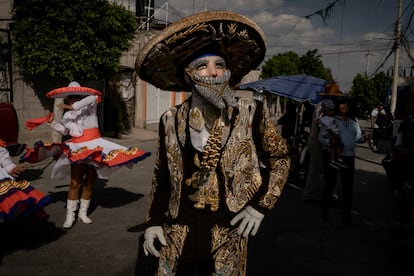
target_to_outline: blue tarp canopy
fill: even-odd
[[[305,75],[288,75],[284,76],[279,76],[247,83],[240,86],[240,89],[246,90],[247,89],[253,90],[259,93],[262,93],[266,91],[272,93],[292,99],[299,102],[304,102],[308,100],[311,104],[316,104],[320,102],[322,98],[318,94],[324,91],[327,81],[323,79],[318,78]]]

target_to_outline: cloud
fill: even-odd
[[[177,18],[174,21],[181,17],[187,16],[195,13],[203,11],[207,8],[209,10],[226,10],[236,12],[247,16],[256,13],[267,10],[277,10],[282,8],[285,2],[282,0],[222,0],[218,1],[196,0],[191,1],[187,0],[168,0],[168,7]],[[160,7],[165,4],[165,1],[155,1],[155,6]]]
[[[305,20],[304,16],[325,8],[327,1],[291,0],[196,0],[168,0],[169,12],[169,21],[173,22],[183,17],[202,11],[206,8],[210,10],[227,10],[242,14],[252,19],[262,28],[266,36],[268,48],[266,59],[274,55],[291,50],[301,55],[309,50],[318,49],[318,53],[322,55],[322,60],[325,66],[332,68],[333,74],[342,88],[347,91],[351,88],[353,78],[357,73],[371,72],[375,70],[392,48],[393,38],[394,15],[390,13],[395,10],[396,3],[392,4],[391,1],[382,1],[375,4],[371,1],[349,2],[341,2],[335,6],[330,17],[324,22],[318,15]],[[382,67],[380,71],[387,70],[390,65],[392,57]],[[161,6],[166,1],[155,1],[156,6]]]
[[[241,13],[250,12],[255,12],[264,10],[269,9],[274,9],[282,7],[284,4],[284,0],[226,0],[214,1],[196,0],[192,1],[184,0],[174,0],[168,2],[172,5],[183,6],[190,6],[194,7],[195,11],[202,11],[206,7],[211,10],[228,10],[237,12]]]
[[[315,27],[310,20],[291,14],[283,14],[275,15],[265,11],[252,16],[251,19],[261,26],[266,35],[269,50],[267,55],[273,55],[287,51],[295,51],[299,54],[306,52],[308,50],[318,48],[324,48],[325,45],[330,45],[326,42],[331,41],[336,32],[328,27]]]
[[[388,40],[392,38],[388,35],[383,33],[373,32],[369,32],[360,36],[361,40]]]

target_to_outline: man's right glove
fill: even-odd
[[[145,240],[143,246],[145,255],[148,256],[148,253],[156,257],[159,257],[160,255],[159,251],[155,248],[154,243],[155,239],[158,239],[161,244],[161,245],[166,246],[166,240],[164,236],[163,229],[161,226],[151,226],[145,230],[144,236]]]
[[[241,235],[246,238],[250,235],[255,236],[258,230],[263,219],[264,215],[250,206],[248,206],[241,211],[231,220],[230,225],[234,225],[241,221],[237,232],[240,236]]]

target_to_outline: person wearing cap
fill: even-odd
[[[322,100],[321,109],[321,117],[319,120],[319,141],[321,142],[323,149],[329,151],[330,160],[328,165],[332,167],[337,169],[342,168],[347,168],[346,164],[342,161],[342,149],[343,145],[340,138],[340,132],[338,128],[335,123],[335,105],[333,101],[329,99]]]
[[[97,106],[101,99],[101,93],[95,89],[80,86],[78,82],[72,81],[69,86],[55,89],[47,93],[45,97],[54,98],[65,98],[65,103],[59,105],[60,110],[66,110],[60,122],[54,121],[54,114],[49,114],[47,122],[52,129],[63,135],[69,135],[70,139],[61,144],[57,143],[47,145],[36,143],[34,149],[28,149],[20,161],[37,162],[46,157],[54,156],[57,160],[53,167],[51,175],[51,179],[65,179],[70,178],[70,186],[67,197],[67,209],[66,218],[63,224],[63,228],[71,228],[75,222],[76,212],[79,220],[88,225],[93,221],[87,216],[92,196],[94,183],[98,179],[108,179],[114,171],[125,165],[129,168],[135,163],[147,157],[150,153],[134,147],[128,148],[110,141],[101,137],[98,124]]]
[[[181,104],[167,110],[160,118],[158,147],[144,235],[143,253],[159,257],[156,275],[246,275],[246,266],[248,237],[257,234],[263,218],[276,205],[288,177],[290,161],[286,144],[267,114],[262,102],[246,98],[236,98],[231,88],[237,85],[245,74],[260,65],[265,55],[265,42],[262,30],[251,20],[241,15],[226,11],[209,11],[186,17],[169,26],[145,45],[136,62],[136,70],[140,78],[163,90],[192,92],[191,96]]]
[[[338,172],[339,172],[342,186],[343,204],[342,221],[347,224],[352,224],[351,212],[353,195],[353,188],[355,169],[355,152],[356,142],[360,143],[363,142],[363,136],[357,119],[353,117],[352,110],[352,104],[351,100],[348,96],[336,97],[335,103],[337,108],[335,123],[339,130],[341,140],[343,144],[342,153],[342,158],[347,167],[338,169],[328,166],[330,159],[329,151],[323,151],[324,170],[325,176],[325,182],[322,199],[322,218],[326,221],[330,221],[330,208],[332,195],[336,187]]]
[[[386,111],[384,104],[380,101],[376,106],[371,112],[370,117],[371,129],[373,129],[372,140],[370,143],[371,146],[374,151],[378,151],[377,146],[379,139],[389,139],[392,134],[392,123],[393,119],[391,113]]]
[[[377,123],[376,125],[376,120],[379,114],[381,114],[385,115],[384,104],[381,102],[380,101],[372,111],[370,115],[370,125],[373,130],[373,128],[377,128],[379,127]]]

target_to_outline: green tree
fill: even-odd
[[[391,85],[392,81],[391,77],[387,77],[385,73],[381,72],[370,78],[363,74],[357,74],[353,80],[353,84],[351,88],[350,95],[356,105],[356,109],[359,117],[363,117],[364,115],[369,113],[376,104],[380,101],[384,101],[388,87]]]
[[[310,50],[305,54],[301,56],[294,52],[290,51],[283,53],[278,54],[269,59],[262,67],[262,71],[261,78],[267,78],[283,75],[289,75],[304,74],[315,77],[321,78],[326,80],[330,80],[327,68],[325,68],[321,60],[321,56],[318,54],[317,49]]]
[[[298,65],[300,64],[300,57],[294,52],[291,51],[275,55],[263,64],[262,69],[261,78],[268,78],[281,75],[287,75],[300,74],[300,70]]]
[[[324,67],[322,60],[321,61],[322,56],[317,53],[317,49],[313,49],[315,50],[310,50],[304,55],[300,57],[300,62],[301,74],[305,74],[311,76],[324,79],[329,81],[333,81],[329,78],[331,78],[330,73],[328,73],[328,69]]]
[[[111,88],[119,70],[121,54],[130,47],[133,41],[137,27],[134,15],[122,6],[105,0],[15,0],[12,12],[13,26],[11,30],[13,39],[13,46],[15,61],[25,81],[34,89],[43,105],[50,110],[53,109],[51,100],[44,98],[44,94],[52,89],[62,86],[66,86],[70,81],[74,80],[94,86]],[[105,113],[104,119],[113,122],[109,125],[118,132],[125,130],[121,118],[123,113],[121,107],[112,113]],[[119,95],[115,89],[107,89],[105,95],[112,102],[119,102]],[[58,119],[62,115],[60,110],[53,110]]]
[[[377,101],[375,93],[375,87],[374,82],[370,79],[364,74],[357,74],[354,78],[352,87],[350,91],[350,96],[356,106],[357,116],[360,117],[367,113],[374,106]]]
[[[15,0],[12,12],[13,23],[12,34],[16,62],[25,80],[33,80],[40,76],[52,79],[59,79],[67,82],[71,80],[99,80],[106,79],[119,70],[119,63],[122,52],[128,49],[135,35],[136,25],[134,15],[120,5],[104,0]]]
[[[392,83],[392,78],[388,76],[383,72],[380,72],[375,75],[372,80],[374,81],[376,92],[376,94],[378,101],[384,101],[386,100],[387,92],[389,88]]]

